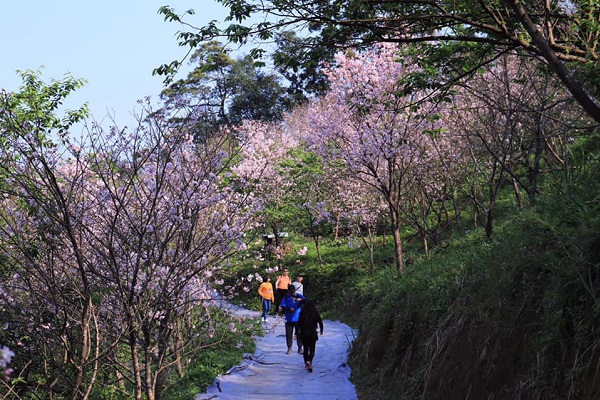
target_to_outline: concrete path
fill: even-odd
[[[258,339],[255,353],[246,357],[241,365],[232,368],[226,373],[218,376],[205,393],[197,396],[196,400],[216,399],[223,400],[274,400],[282,399],[305,400],[356,400],[357,396],[354,386],[349,380],[351,371],[346,362],[351,344],[356,333],[348,326],[338,321],[324,320],[324,335],[320,336],[317,342],[312,374],[305,370],[302,355],[296,352],[298,347],[294,344],[294,353],[288,355],[285,337],[284,319],[271,317],[267,323],[262,323],[267,335]],[[240,310],[247,316],[259,317],[259,313]]]

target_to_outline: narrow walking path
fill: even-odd
[[[197,396],[195,400],[207,400],[211,399],[228,400],[288,399],[301,400],[357,400],[355,387],[349,380],[351,371],[346,361],[355,333],[350,327],[338,321],[324,320],[324,335],[320,336],[317,343],[315,357],[313,362],[314,368],[312,373],[305,370],[302,355],[296,352],[298,346],[294,345],[294,353],[288,355],[285,337],[284,318],[269,318],[268,323],[262,323],[266,331],[265,337],[258,338],[256,352],[245,359],[241,365],[232,368],[225,374],[219,375],[205,393]],[[257,319],[260,314],[255,313]]]

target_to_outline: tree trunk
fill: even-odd
[[[277,224],[273,224],[272,227],[273,232],[274,236],[274,240],[275,246],[276,249],[280,247],[279,229],[278,228]]]
[[[495,202],[492,201],[490,204],[486,214],[485,228],[486,236],[487,238],[491,238],[493,232],[494,212]]]
[[[375,233],[371,227],[368,228],[369,242],[369,247],[368,245],[369,250],[370,264],[370,269],[371,273],[374,273],[374,269],[375,265],[374,258],[375,237]]]
[[[585,88],[581,82],[572,71],[567,68],[563,61],[559,59],[547,40],[542,34],[530,18],[525,9],[522,5],[519,0],[505,0],[505,3],[513,9],[517,17],[527,31],[531,36],[533,44],[536,46],[540,53],[548,63],[550,67],[559,78],[576,101],[579,103],[589,116],[593,118],[596,122],[600,123],[600,103]]]
[[[133,378],[135,397],[136,400],[143,400],[143,385],[141,373],[141,368],[139,356],[139,351],[135,335],[132,329],[129,334],[129,343],[131,354],[132,360]]]
[[[512,180],[516,198],[519,210],[522,210],[524,206],[522,197],[521,192],[519,188],[517,180],[513,178]]]
[[[375,265],[374,260],[375,235],[375,233],[371,227],[367,227],[367,232],[369,240],[366,239],[362,232],[360,225],[357,225],[357,231],[364,245],[369,249],[370,265],[370,273],[373,274]]]
[[[184,345],[183,323],[179,317],[176,323],[176,334],[177,340],[176,340],[175,363],[175,368],[179,377],[182,378],[184,377],[184,368],[181,355],[181,349],[183,349]]]
[[[314,244],[315,242],[317,257],[318,255],[319,265],[322,266],[322,259],[320,249],[320,242],[318,233],[311,229],[311,235],[312,233]]]
[[[399,274],[403,273],[404,262],[403,258],[402,241],[400,233],[399,220],[399,216],[397,211],[390,206],[391,210],[391,220],[393,236],[394,240],[396,260],[396,269]]]
[[[81,339],[80,343],[81,353],[78,365],[74,365],[77,370],[77,374],[72,393],[73,394],[72,398],[77,400],[81,395],[81,391],[86,373],[85,365],[89,357],[90,351],[90,337],[91,297],[88,297],[84,300],[85,304],[82,311],[81,320]]]

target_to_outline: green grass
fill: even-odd
[[[243,356],[247,353],[252,354],[255,350],[255,338],[264,333],[259,322],[251,320],[246,320],[240,323],[239,319],[228,317],[225,313],[214,310],[212,314],[212,318],[216,321],[214,339],[204,347],[195,352],[190,363],[182,376],[172,373],[162,398],[166,400],[188,400],[205,391],[218,375],[225,372],[230,368],[241,363]],[[228,326],[230,322],[235,322],[236,331],[231,331]]]

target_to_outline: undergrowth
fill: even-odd
[[[484,239],[483,231],[456,237],[445,247],[433,252],[429,259],[420,258],[397,279],[384,269],[357,287],[355,299],[344,312],[350,315],[358,315],[360,332],[351,357],[353,376],[361,399],[479,399],[595,399],[600,397],[599,373],[600,357],[600,321],[598,295],[600,291],[600,231],[596,169],[587,165],[587,172],[582,169],[564,180],[557,180],[550,196],[545,197],[535,210],[516,213],[500,219],[492,239]]]
[[[262,334],[262,328],[259,322],[252,319],[246,319],[228,315],[227,313],[219,310],[212,310],[212,317],[215,321],[215,332],[211,341],[194,353],[188,367],[180,374],[171,374],[162,397],[165,400],[185,400],[194,399],[199,393],[203,393],[219,374],[224,373],[233,366],[239,365],[244,355],[255,353],[255,339]]]

